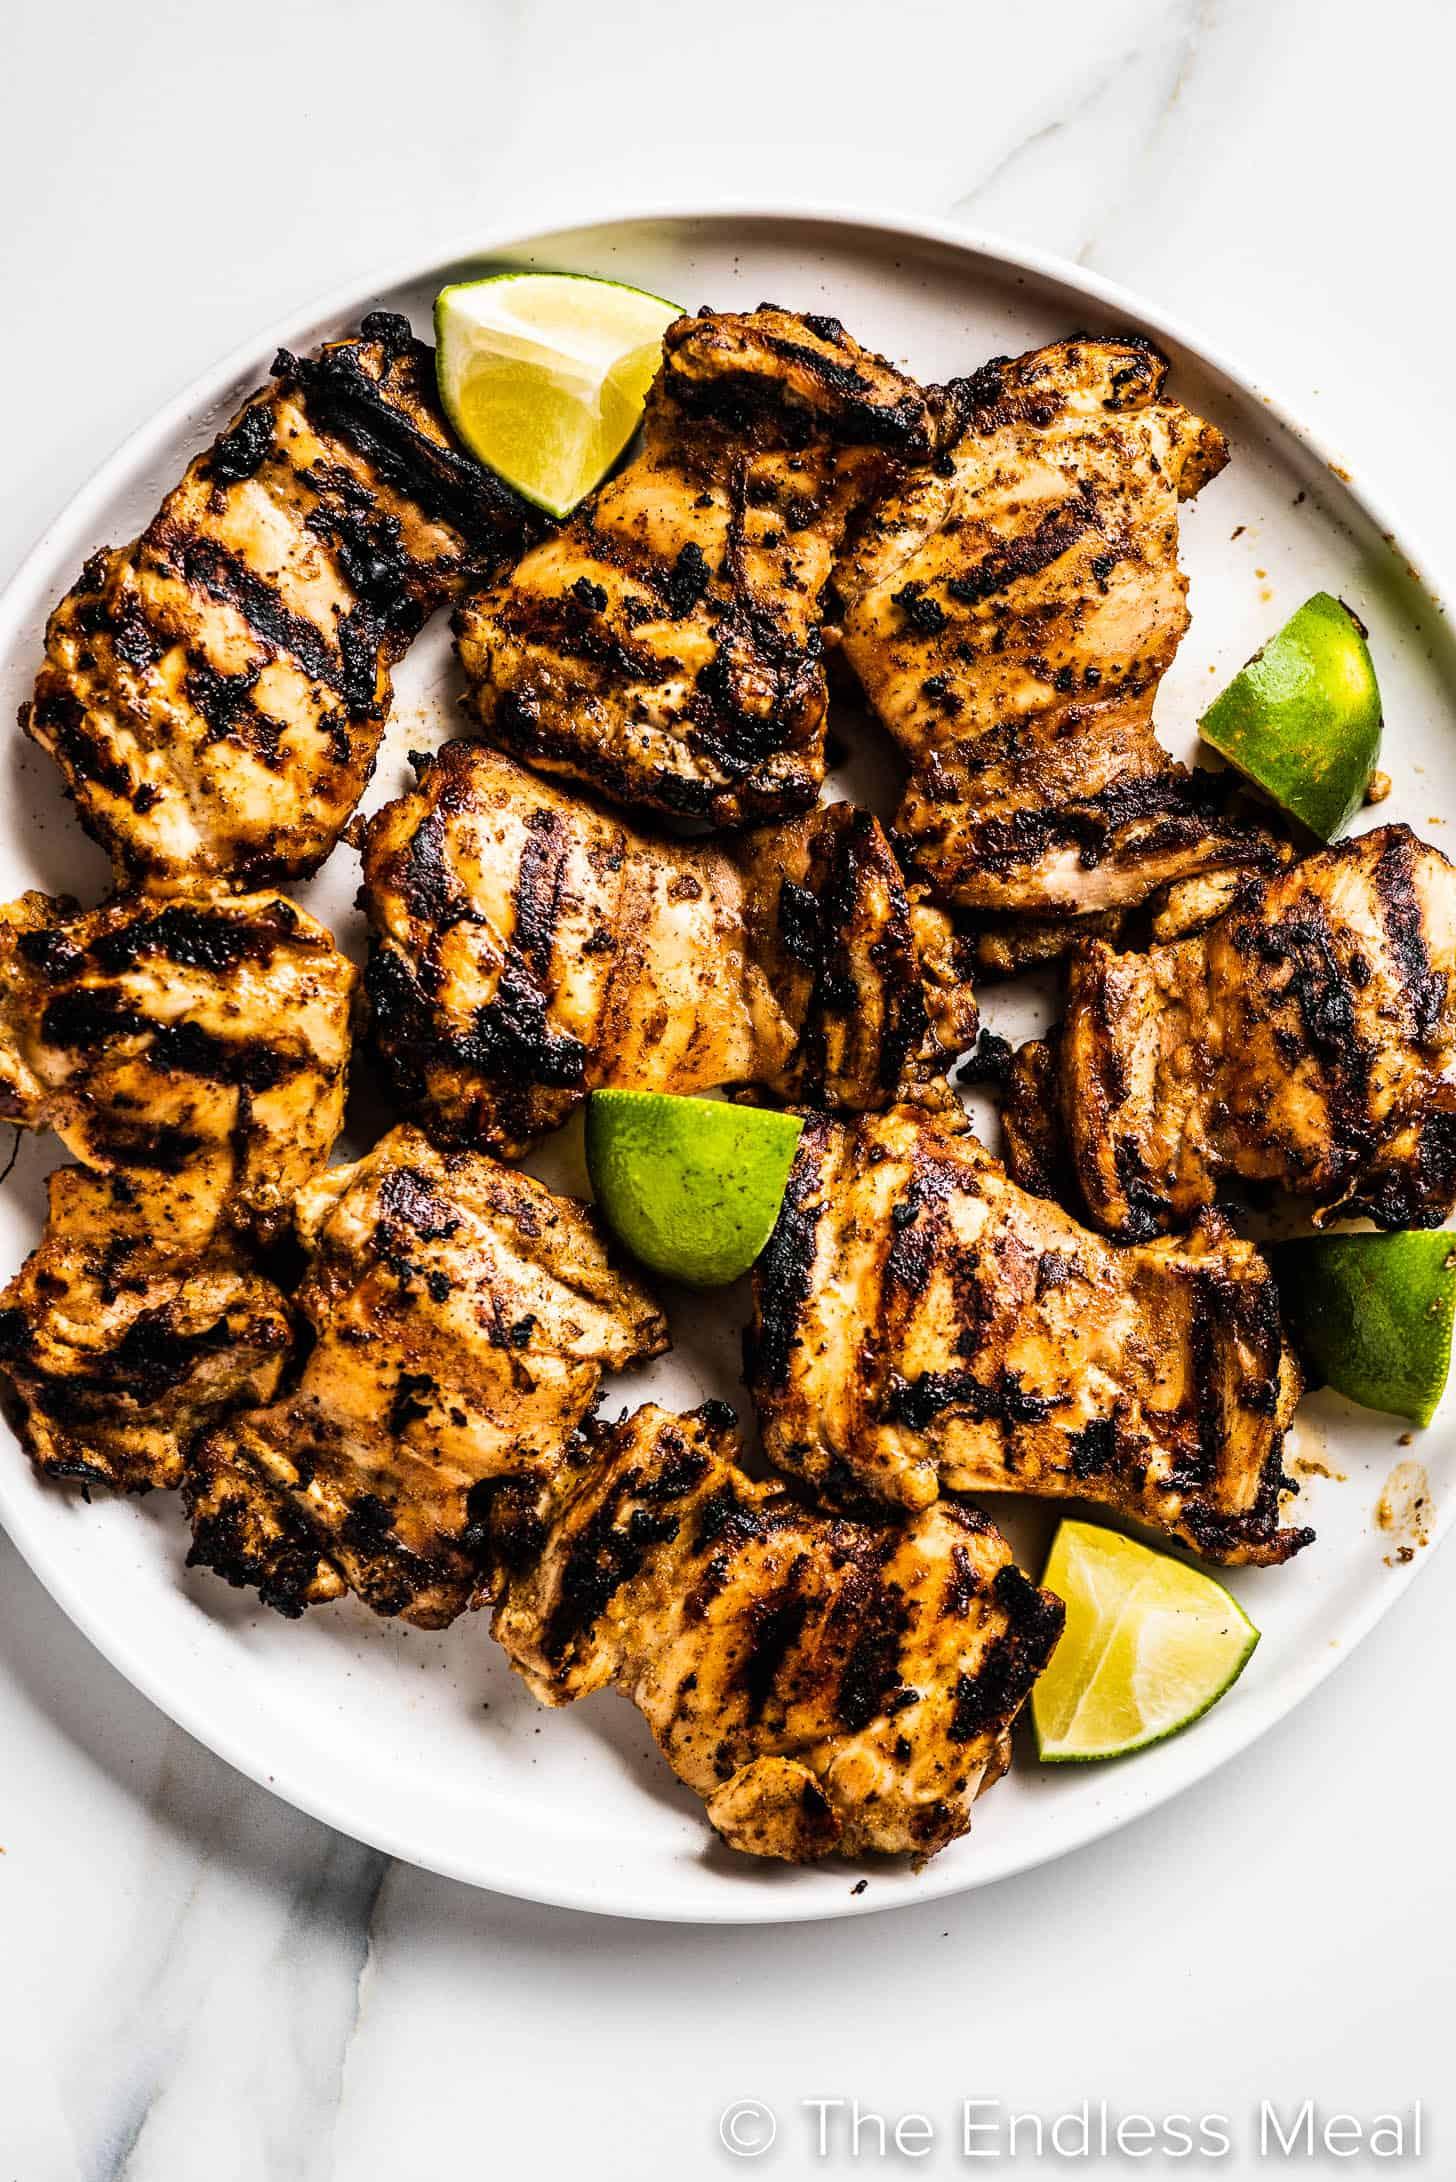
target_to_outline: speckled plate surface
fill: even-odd
[[[1233,1585],[1265,1638],[1232,1694],[1184,1736],[1114,1766],[1041,1771],[1024,1745],[1010,1774],[978,1808],[974,1831],[919,1873],[883,1866],[857,1896],[847,1866],[792,1870],[732,1857],[707,1832],[697,1802],[668,1775],[633,1709],[609,1695],[557,1715],[540,1712],[495,1653],[482,1615],[433,1635],[378,1621],[351,1600],[289,1625],[206,1575],[184,1572],[185,1530],[174,1500],[95,1504],[38,1484],[8,1436],[0,1454],[0,1520],[46,1586],[107,1659],[174,1719],[238,1768],[324,1821],[408,1860],[504,1893],[605,1912],[684,1921],[777,1921],[855,1914],[975,1887],[1077,1847],[1189,1786],[1278,1720],[1342,1658],[1428,1560],[1454,1484],[1450,1408],[1407,1449],[1395,1421],[1322,1395],[1304,1404],[1292,1454],[1302,1485],[1296,1518],[1316,1525],[1318,1542],[1287,1569],[1239,1572]],[[1387,516],[1260,387],[1147,306],[1065,265],[930,226],[867,222],[862,215],[717,212],[630,218],[517,241],[493,237],[352,292],[270,331],[190,389],[120,450],[44,537],[0,603],[0,712],[12,720],[36,670],[45,615],[94,547],[134,535],[188,459],[264,373],[278,344],[303,350],[378,305],[406,311],[424,333],[437,287],[503,262],[610,275],[683,302],[743,308],[764,298],[839,315],[857,336],[930,379],[1073,330],[1142,329],[1174,354],[1176,393],[1226,427],[1235,459],[1183,516],[1194,625],[1158,698],[1163,740],[1186,755],[1206,696],[1315,588],[1338,591],[1369,624],[1385,697],[1391,798],[1378,812],[1432,836],[1456,815],[1456,658],[1433,578]],[[98,899],[107,873],[72,819],[47,761],[12,732],[0,811],[0,889],[5,899],[32,885]],[[675,1353],[609,1389],[612,1400],[736,1398],[745,1292],[669,1297]],[[441,619],[407,657],[367,809],[400,790],[407,750],[444,740],[458,724],[456,672]],[[0,1197],[0,1270],[7,1274],[36,1240],[53,1142],[27,1140]],[[1397,1463],[1423,1465],[1434,1513],[1429,1544],[1381,1526],[1376,1511]],[[357,858],[343,846],[303,896],[358,954]],[[1018,985],[984,995],[991,1026],[1019,1036],[1046,1021],[1046,992]],[[1051,1526],[1043,1511],[1003,1500],[993,1510],[1035,1571]],[[836,784],[884,807],[891,785],[863,751]],[[541,1170],[584,1191],[577,1138],[568,1130]]]

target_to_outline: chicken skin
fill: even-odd
[[[721,847],[642,833],[480,746],[454,743],[425,766],[417,791],[385,807],[369,825],[364,851],[365,899],[375,939],[368,979],[376,1044],[396,1099],[448,1140],[514,1153],[566,1119],[592,1088],[608,1085],[680,1093],[753,1082],[788,1100],[854,1110],[884,1104],[915,1082],[931,1097],[950,1057],[975,1037],[975,1007],[945,915],[911,908],[883,831],[869,813],[839,803]]]
[[[164,1218],[161,1187],[139,1193],[126,1178],[67,1166],[49,1176],[49,1215],[41,1242],[0,1297],[0,1392],[9,1419],[39,1472],[53,1479],[132,1492],[177,1486],[186,1450],[198,1432],[238,1408],[267,1401],[275,1394],[292,1344],[291,1317],[281,1292],[249,1267],[237,1240],[215,1230],[210,1204],[179,1183],[167,1190]]]
[[[566,526],[456,614],[460,658],[488,738],[540,768],[569,777],[629,807],[732,826],[804,810],[815,802],[824,771],[823,593],[848,517],[894,474],[897,459],[929,455],[932,411],[915,384],[853,341],[837,322],[764,307],[750,313],[684,316],[667,329],[660,372],[647,399],[641,450],[591,497]]]
[[[82,822],[113,858],[121,883],[192,884],[209,878],[243,887],[312,873],[332,848],[370,776],[391,694],[391,670],[429,614],[468,581],[486,581],[542,527],[501,481],[454,447],[436,405],[432,356],[397,314],[372,313],[355,336],[306,359],[280,354],[272,385],[251,397],[210,450],[196,458],[137,542],[95,555],[49,621],[45,661],[23,724],[57,762]]]
[[[758,1264],[749,1375],[770,1460],[839,1500],[875,1498],[919,1509],[944,1490],[1078,1496],[1112,1506],[1218,1562],[1280,1563],[1310,1540],[1309,1531],[1278,1529],[1282,1441],[1300,1391],[1298,1371],[1283,1341],[1274,1281],[1256,1251],[1209,1214],[1187,1239],[1120,1248],[1085,1230],[1053,1204],[1021,1191],[976,1140],[902,1108],[846,1125],[815,1117],[805,1126],[777,1228]]]
[[[296,1224],[311,1261],[296,1301],[315,1338],[295,1388],[267,1409],[254,1409],[199,1443],[183,1491],[195,1538],[188,1565],[207,1566],[289,1617],[352,1589],[375,1611],[427,1627],[444,1627],[469,1605],[481,1582],[485,1519],[497,1491],[535,1492],[597,1396],[604,1372],[659,1353],[668,1345],[664,1318],[640,1284],[613,1268],[592,1217],[578,1204],[479,1154],[436,1151],[417,1130],[393,1130],[358,1164],[333,1168],[299,1193]]]
[[[875,1851],[928,1856],[968,1830],[973,1799],[1006,1768],[1009,1728],[1062,1631],[1063,1606],[1024,1577],[988,1519],[945,1501],[902,1522],[865,1523],[807,1509],[779,1483],[756,1483],[740,1468],[732,1411],[715,1402],[683,1417],[649,1406],[613,1425],[589,1424],[559,1477],[542,1534],[505,1534],[506,1564],[492,1630],[539,1699],[556,1707],[613,1684],[640,1708],[673,1772],[706,1801],[708,1820],[734,1849],[794,1861]]]
[[[983,967],[1005,971],[1064,950],[1085,918],[1114,919],[1170,881],[1217,864],[1269,861],[1277,852],[1257,827],[1232,825],[1221,815],[1222,783],[1175,765],[1152,732],[1153,697],[1189,622],[1177,552],[1178,508],[1227,462],[1223,434],[1162,394],[1168,362],[1144,341],[1074,339],[991,365],[949,390],[963,421],[950,452],[880,500],[843,557],[835,579],[843,604],[841,645],[872,706],[909,759],[910,776],[894,831],[910,879],[984,924]]]
[[[118,896],[92,911],[33,892],[0,910],[0,1116],[28,1128],[52,1128],[85,1166],[129,1177],[139,1207],[156,1194],[155,1233],[165,1237],[179,1176],[211,1217],[268,1240],[286,1227],[297,1188],[325,1164],[343,1122],[357,974],[319,922],[281,895],[212,896],[187,890],[162,899],[145,893]]]
[[[1036,1047],[1018,1071],[1010,1115],[1013,1144],[1021,1124],[1017,1104],[1041,1105],[1047,1087],[1076,1188],[1097,1226],[1135,1240],[1183,1226],[1228,1181],[1274,1184],[1312,1201],[1315,1221],[1362,1215],[1384,1228],[1437,1227],[1456,1206],[1456,867],[1400,825],[1344,841],[1270,880],[1249,879],[1230,911],[1203,934],[1134,955],[1092,945],[1070,965],[1064,1027],[1051,1049]]]

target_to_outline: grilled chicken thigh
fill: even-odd
[[[1112,1506],[1222,1562],[1282,1562],[1312,1534],[1278,1528],[1282,1440],[1299,1394],[1298,1372],[1283,1342],[1274,1282],[1252,1245],[1235,1239],[1212,1214],[1186,1239],[1120,1248],[1085,1230],[1054,1205],[1021,1191],[973,1137],[953,1134],[903,1107],[848,1126],[817,1117],[806,1124],[776,1231],[758,1265],[750,1377],[770,1459],[839,1499],[870,1495],[916,1509],[945,1489],[1079,1496]]]
[[[357,1165],[332,1168],[299,1195],[298,1232],[312,1260],[296,1301],[316,1338],[293,1392],[211,1435],[195,1450],[184,1492],[195,1535],[190,1564],[207,1566],[290,1617],[352,1588],[373,1610],[428,1627],[444,1626],[468,1606],[480,1582],[484,1523],[495,1492],[535,1492],[597,1396],[603,1374],[666,1348],[666,1323],[644,1289],[612,1267],[593,1219],[580,1205],[477,1153],[441,1153],[407,1126],[391,1132]]]
[[[396,314],[371,313],[358,335],[305,360],[281,353],[272,385],[252,396],[211,449],[196,458],[137,542],[95,555],[53,615],[26,729],[56,759],[83,823],[110,853],[122,879],[169,885],[214,878],[242,886],[311,873],[331,849],[371,773],[391,690],[390,671],[430,612],[469,580],[486,581],[542,527],[499,479],[455,448],[437,410],[431,354]]]
[[[216,1232],[210,1202],[183,1182],[137,1190],[127,1178],[67,1166],[49,1176],[49,1216],[41,1242],[0,1297],[0,1394],[15,1430],[40,1471],[52,1478],[133,1491],[179,1484],[186,1447],[200,1430],[237,1408],[273,1398],[293,1340],[289,1312],[279,1290],[248,1267],[237,1241]]]
[[[1273,879],[1247,881],[1232,910],[1202,935],[1126,956],[1100,944],[1086,949],[1069,968],[1065,1025],[1053,1050],[1034,1049],[1017,1073],[1011,1134],[1021,1129],[1016,1096],[1036,1109],[1049,1087],[1078,1190],[1098,1226],[1135,1239],[1181,1226],[1229,1180],[1272,1183],[1313,1200],[1316,1220],[1364,1214],[1381,1227],[1437,1227],[1456,1206],[1456,870],[1442,854],[1395,825],[1343,842]]]
[[[753,1482],[740,1467],[731,1411],[715,1403],[682,1418],[648,1406],[613,1426],[589,1424],[550,1498],[544,1533],[512,1534],[492,1630],[542,1702],[559,1706],[613,1683],[637,1703],[674,1772],[706,1801],[708,1819],[733,1848],[802,1862],[832,1853],[933,1852],[967,1830],[974,1797],[1005,1769],[1009,1727],[1062,1631],[1062,1603],[1029,1583],[986,1518],[945,1502],[901,1522],[863,1523],[808,1510],[779,1483]]]
[[[559,532],[457,613],[458,651],[488,736],[540,768],[566,775],[630,807],[735,825],[812,806],[824,772],[823,590],[848,517],[894,472],[895,458],[928,455],[933,424],[926,398],[910,381],[853,341],[836,322],[763,307],[750,313],[684,316],[666,331],[662,368],[648,397],[641,449]]]
[[[964,422],[949,454],[879,501],[837,569],[844,653],[912,768],[895,830],[911,879],[989,923],[983,962],[1000,970],[1061,950],[1076,933],[1075,918],[1118,915],[1166,883],[1213,864],[1267,861],[1276,852],[1256,829],[1229,824],[1220,814],[1221,783],[1175,765],[1152,732],[1153,698],[1189,621],[1177,555],[1178,506],[1224,466],[1228,450],[1220,432],[1162,394],[1168,363],[1144,341],[1075,339],[993,364],[950,390]]]
[[[946,1060],[975,1036],[975,1008],[943,913],[911,909],[884,833],[870,814],[840,803],[741,839],[728,849],[640,833],[481,746],[451,743],[426,767],[416,792],[384,808],[371,822],[364,851],[365,897],[375,937],[368,978],[376,1040],[397,1098],[451,1140],[514,1152],[559,1123],[598,1085],[683,1092],[751,1081],[789,1099],[854,1110],[886,1103],[911,1080],[942,1075]]]
[[[179,1176],[209,1217],[270,1238],[286,1224],[297,1187],[326,1163],[343,1119],[357,973],[316,919],[279,895],[211,897],[188,890],[167,896],[122,895],[91,911],[32,892],[0,911],[0,1116],[29,1128],[51,1127],[86,1166],[128,1176],[140,1211],[156,1196],[155,1234],[166,1238]]]

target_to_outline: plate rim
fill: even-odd
[[[724,198],[611,202],[585,217],[542,205],[548,224],[488,223],[351,278],[236,344],[141,421],[56,512],[0,590],[0,654],[7,655],[24,632],[19,601],[54,555],[60,535],[85,529],[115,488],[198,415],[217,405],[266,353],[316,338],[320,326],[354,315],[393,290],[462,261],[539,248],[556,238],[637,226],[822,227],[849,239],[857,229],[872,241],[936,246],[968,263],[1061,286],[1166,342],[1264,408],[1274,423],[1331,474],[1334,483],[1410,572],[1450,641],[1454,632],[1436,562],[1407,524],[1397,521],[1364,470],[1339,457],[1295,407],[1221,344],[1136,291],[1050,251],[909,209],[850,201]],[[1439,1508],[1430,1545],[1410,1563],[1388,1570],[1343,1630],[1339,1644],[1278,1677],[1249,1717],[1212,1715],[1198,1736],[1168,1747],[1156,1792],[1113,1792],[1076,1837],[1023,1856],[969,1857],[930,1866],[913,1891],[875,1900],[875,1893],[756,1893],[686,1910],[627,1889],[598,1899],[589,1886],[529,1880],[413,1847],[398,1828],[340,1808],[324,1790],[275,1770],[236,1743],[200,1703],[170,1690],[165,1668],[91,1607],[91,1594],[73,1584],[31,1536],[0,1474],[0,1526],[44,1590],[91,1645],[164,1717],[242,1775],[306,1815],[397,1860],[511,1899],[637,1921],[709,1926],[779,1925],[879,1914],[965,1893],[1031,1871],[1084,1848],[1169,1802],[1258,1740],[1314,1692],[1372,1630],[1436,1553],[1456,1516]],[[1128,1774],[1110,1766],[1109,1782]]]

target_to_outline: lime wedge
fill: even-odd
[[[1406,1231],[1383,1234],[1358,1233],[1297,1240],[1268,1250],[1290,1334],[1314,1376],[1365,1407],[1392,1412],[1424,1425],[1430,1423],[1448,1379],[1456,1304],[1456,1235],[1438,1231]]]
[[[765,1245],[776,1221],[803,1122],[793,1115],[717,1101],[644,1092],[600,1090],[589,1098],[585,1128],[587,1163],[596,1199],[610,1227],[640,1261],[666,1277],[697,1286],[723,1285],[746,1273]]]
[[[1200,736],[1282,808],[1328,843],[1346,827],[1362,803],[1379,748],[1382,722],[1381,699],[1363,625],[1344,603],[1325,592],[1308,599],[1219,695],[1199,723]]]
[[[453,427],[466,446],[532,502],[558,517],[567,515],[604,476],[637,428],[647,392],[660,362],[662,336],[681,311],[668,301],[619,284],[564,274],[507,273],[442,289],[435,302],[436,368],[441,401]]]
[[[1066,1603],[1065,1631],[1032,1695],[1032,1715],[1041,1759],[1049,1763],[1102,1759],[1129,1753],[1173,1734],[1201,1716],[1238,1679],[1260,1635],[1225,1588],[1205,1574],[1113,1531],[1081,1521],[1063,1520],[1057,1529],[1042,1582]]]

